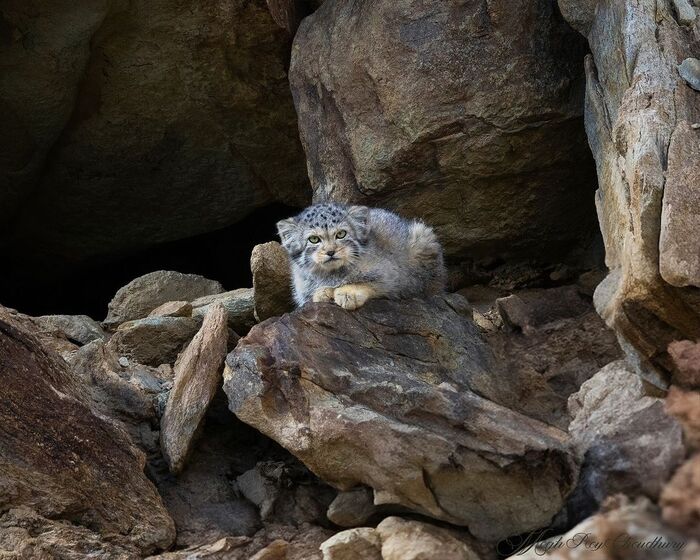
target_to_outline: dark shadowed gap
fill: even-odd
[[[3,270],[0,274],[0,304],[34,316],[49,314],[85,314],[101,321],[106,315],[108,302],[119,288],[138,276],[157,270],[172,270],[188,273],[196,273],[221,282],[227,290],[253,286],[249,265],[251,249],[257,244],[277,239],[275,224],[278,220],[298,213],[297,209],[278,204],[273,204],[257,210],[239,223],[224,229],[193,237],[160,245],[138,253],[107,261],[62,267],[58,264],[27,260],[14,256],[0,255]]]

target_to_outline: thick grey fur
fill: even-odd
[[[419,221],[404,219],[384,209],[328,203],[310,206],[295,217],[280,221],[277,225],[282,244],[291,257],[294,300],[300,306],[311,300],[320,288],[337,288],[351,284],[369,284],[376,297],[398,299],[430,296],[444,291],[446,276],[441,245],[432,229]],[[327,250],[335,251],[341,262],[334,261],[325,254]],[[315,235],[321,238],[321,242],[311,243],[308,238]],[[335,237],[341,230],[347,232],[341,240]]]

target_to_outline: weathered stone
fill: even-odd
[[[174,382],[161,423],[161,446],[164,457],[171,471],[176,473],[182,470],[201,427],[207,409],[220,385],[224,361],[226,356],[228,334],[226,310],[220,305],[214,305],[208,312],[199,331],[178,359],[174,367],[175,375]]]
[[[0,450],[0,507],[3,511],[25,506],[41,516],[53,519],[68,518],[72,524],[109,537],[114,544],[127,543],[145,553],[169,546],[175,538],[174,525],[154,487],[143,474],[144,457],[129,441],[124,432],[93,414],[87,403],[89,399],[83,388],[62,359],[44,347],[5,310],[0,306],[0,383],[3,388],[3,397],[0,401]]]
[[[291,451],[321,479],[345,491],[362,483],[375,489],[375,503],[400,504],[421,513],[468,527],[474,535],[487,539],[496,539],[546,525],[558,510],[575,482],[577,471],[565,433],[495,403],[508,391],[509,380],[497,373],[490,352],[467,315],[471,314],[462,297],[452,297],[396,302],[377,300],[352,313],[334,305],[308,305],[279,319],[255,326],[228,357],[223,381],[232,412]]]
[[[245,552],[242,550],[251,542],[251,538],[243,536],[236,537],[225,537],[209,544],[202,544],[185,549],[166,553],[156,556],[151,556],[147,560],[237,560],[243,560]],[[240,556],[236,553],[240,551]]]
[[[596,202],[606,253],[606,264],[611,271],[595,292],[596,308],[618,336],[629,361],[644,378],[662,388],[667,388],[670,364],[666,349],[671,340],[700,338],[700,301],[689,286],[696,271],[697,251],[692,255],[696,227],[693,215],[697,195],[687,189],[699,182],[700,145],[692,125],[697,122],[697,93],[686,85],[677,71],[677,63],[687,57],[688,30],[676,23],[670,0],[598,0],[588,38],[591,55],[586,58],[587,88],[585,118],[587,135],[597,166],[599,185]],[[686,264],[682,259],[683,255],[690,257]]]
[[[198,275],[181,273],[172,271],[156,271],[135,279],[120,289],[108,305],[108,315],[104,322],[107,326],[115,326],[128,321],[147,317],[151,311],[163,304],[171,301],[190,300],[210,295],[219,294],[224,291],[222,286],[217,282]]]
[[[367,523],[370,518],[377,513],[380,506],[374,506],[373,495],[371,490],[365,487],[358,487],[345,492],[340,492],[330,505],[327,514],[328,519],[335,524],[341,527],[357,527]]]
[[[595,15],[595,10],[598,0],[558,0],[558,5],[564,19],[575,29],[585,36],[587,36],[592,25]]]
[[[590,305],[583,300],[575,286],[566,286],[566,287],[543,290],[522,291],[508,297],[498,299],[496,303],[505,323],[511,327],[519,328],[526,333],[531,332],[537,327],[563,319],[579,316],[590,310]]]
[[[264,244],[258,245],[252,251],[250,264],[253,277],[255,304],[255,317],[259,322],[271,317],[281,315],[294,309],[294,305],[291,290],[291,273],[288,254],[278,242],[273,241]]]
[[[12,243],[22,252],[37,251],[74,259],[118,254],[227,227],[261,206],[276,201],[299,206],[311,198],[286,71],[291,47],[288,34],[275,25],[264,0],[196,4],[136,1],[115,8],[108,0],[86,1],[10,0],[3,2],[3,48],[0,63],[3,135],[0,191],[3,226],[11,219],[16,228]]]
[[[149,313],[149,317],[157,316],[168,317],[191,317],[192,313],[192,306],[189,302],[183,301],[170,301],[159,306]]]
[[[355,0],[326,3],[301,23],[293,44],[290,78],[315,199],[360,202],[390,208],[405,216],[422,218],[435,228],[449,257],[542,256],[541,246],[546,245],[548,258],[557,258],[596,226],[590,200],[595,183],[594,169],[581,125],[582,103],[581,60],[585,53],[585,41],[560,19],[551,0],[493,0],[486,2],[415,2],[411,0]]]
[[[55,559],[68,560],[83,560],[87,558],[97,558],[113,560],[128,560],[141,557],[137,548],[126,542],[116,544],[113,539],[104,538],[99,534],[83,526],[60,520],[50,520],[25,507],[11,508],[0,516],[0,554],[3,560],[51,560]]]
[[[572,419],[569,429],[573,444],[583,462],[577,494],[586,496],[596,504],[601,504],[607,497],[619,492],[631,496],[644,495],[656,498],[667,480],[683,459],[685,454],[680,424],[665,412],[663,399],[648,396],[642,379],[621,360],[608,365],[581,386],[580,390],[569,398],[569,407]]]
[[[686,82],[689,86],[698,91],[700,91],[700,60],[693,58],[686,58],[678,67],[679,74]],[[691,164],[695,162],[687,162]]]
[[[416,521],[409,521],[396,517],[388,517],[375,528],[382,541],[381,552],[381,560],[421,560],[430,558],[436,560],[479,560],[478,555],[466,544],[453,536],[449,531],[424,523]]]
[[[691,25],[696,18],[696,14],[695,10],[689,1],[690,0],[672,0],[675,10],[677,17],[678,22],[682,25]]]
[[[54,330],[63,333],[67,339],[80,345],[84,345],[95,340],[101,340],[106,338],[106,335],[99,323],[87,316],[83,315],[49,315],[34,318],[34,322],[42,328],[48,330]]]
[[[277,539],[251,557],[250,560],[287,560],[287,550],[289,546],[289,543],[282,539]]]
[[[673,385],[669,390],[665,403],[667,413],[677,419],[683,429],[685,446],[693,452],[700,451],[700,392],[696,391],[685,391]]]
[[[670,525],[695,539],[700,539],[700,454],[696,454],[679,468],[669,482],[664,488],[659,501],[662,511],[663,519]]]
[[[147,317],[147,318],[130,321],[121,324],[108,343],[108,347],[119,356],[125,356],[135,360],[140,363],[155,367],[167,363],[174,363],[180,352],[196,333],[200,324],[196,319],[184,317]]]
[[[672,376],[673,382],[679,385],[694,388],[700,388],[700,342],[686,341],[674,341],[669,345],[668,350],[674,366]]]
[[[222,304],[228,313],[228,324],[234,332],[240,335],[246,334],[256,322],[254,314],[255,299],[254,296],[254,290],[250,288],[243,288],[215,295],[202,297],[192,301],[193,310],[192,317],[202,317],[207,313],[210,306],[214,304]]]
[[[640,498],[633,503],[621,496],[607,504],[605,510],[585,520],[563,535],[537,542],[534,541],[542,534],[527,535],[516,552],[508,560],[538,560],[544,557],[551,560],[653,560],[691,560],[700,556],[700,544],[668,526],[661,520],[658,508],[646,499]],[[510,543],[518,545],[514,538]]]
[[[378,532],[372,528],[363,527],[343,531],[335,535],[326,541],[321,545],[321,550],[323,554],[323,560],[382,560],[381,548],[382,544]]]

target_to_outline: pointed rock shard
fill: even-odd
[[[201,328],[176,362],[174,386],[171,391],[161,423],[161,446],[164,457],[171,471],[176,473],[182,470],[202,423],[206,411],[220,384],[223,363],[226,355],[228,334],[227,313],[223,306],[217,304],[212,307],[205,317]]]

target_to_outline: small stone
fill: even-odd
[[[251,255],[251,268],[253,279],[255,302],[255,316],[258,321],[262,321],[270,317],[281,315],[294,309],[294,305],[291,290],[291,270],[287,253],[278,242],[273,241],[255,246]]]
[[[376,530],[372,528],[363,527],[359,528],[351,529],[338,533],[323,543],[320,548],[323,554],[323,560],[382,560],[381,546],[382,546],[381,540]]]
[[[693,123],[692,125],[691,123],[691,128],[695,130],[700,129],[700,123]]]
[[[127,357],[123,356],[120,356],[118,360],[119,365],[123,367],[129,367],[129,360]]]
[[[192,313],[192,306],[189,302],[183,301],[170,301],[172,302],[167,302],[161,305],[149,313],[150,317],[156,316],[169,317],[190,317]]]
[[[668,347],[668,352],[674,364],[674,370],[672,376],[674,384],[685,386],[691,388],[700,388],[700,342],[684,341],[674,341]]]
[[[679,75],[687,82],[689,86],[698,91],[700,91],[700,60],[693,58],[686,58],[678,67]]]
[[[342,527],[357,527],[364,524],[376,513],[378,508],[374,505],[373,496],[371,489],[364,487],[359,487],[348,491],[339,493],[330,505],[327,512],[328,519],[335,524]]]
[[[695,10],[688,0],[672,0],[676,11],[678,22],[682,25],[691,25],[696,18],[696,14]]]

